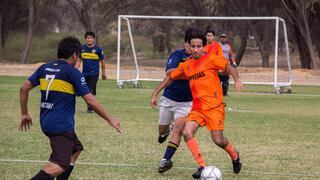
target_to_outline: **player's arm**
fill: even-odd
[[[105,66],[105,62],[104,59],[105,61],[105,56],[103,50],[99,48],[97,53],[98,53],[99,58],[100,60],[99,59],[101,66],[101,74],[102,72],[101,76],[102,80],[105,80],[106,78]]]
[[[102,73],[102,80],[105,80],[106,78],[105,66],[105,62],[103,59],[101,60],[100,61]]]
[[[21,118],[19,126],[19,128],[21,131],[30,129],[30,127],[32,124],[32,119],[29,114],[28,111],[28,107],[27,107],[29,92],[34,86],[32,84],[29,80],[26,80],[20,88],[20,104],[21,114]]]
[[[122,130],[120,126],[120,121],[117,119],[113,117],[108,113],[97,99],[90,93],[87,94],[82,96],[82,97],[89,106],[100,116],[104,119],[121,134]]]
[[[228,46],[230,47],[229,50],[230,48],[229,52],[230,62],[234,68],[237,68],[237,66],[236,62],[234,58],[234,56],[231,45]]]
[[[158,96],[161,91],[172,83],[172,80],[171,80],[169,75],[167,75],[163,80],[154,90],[151,97],[150,103],[151,107],[156,108],[157,106],[157,104]]]
[[[173,80],[186,79],[188,79],[187,78],[184,73],[184,65],[182,64],[175,69],[174,68],[170,69],[167,70],[167,75],[163,80],[155,89],[152,94],[150,102],[151,107],[156,108],[157,106],[157,102],[158,98],[157,97],[162,90],[171,84]]]
[[[226,66],[226,72],[230,74],[233,78],[235,83],[234,82],[234,86],[236,90],[237,91],[241,91],[243,88],[243,84],[239,77],[239,76],[236,70],[233,66],[228,63]]]

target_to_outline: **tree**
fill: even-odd
[[[307,9],[312,3],[312,1],[308,0],[309,1],[303,0],[281,0],[281,3],[286,13],[287,14],[292,25],[296,36],[296,40],[300,56],[301,62],[301,67],[309,69],[314,68],[312,69],[317,69],[317,68],[313,47],[310,30],[310,26],[308,22],[308,16],[309,14]]]
[[[32,43],[32,40],[35,27],[37,27],[38,24],[44,13],[45,12],[46,12],[50,2],[54,2],[55,1],[45,0],[37,0],[39,1],[33,0],[29,0],[28,3],[29,10],[28,23],[28,28],[27,39],[26,44],[21,56],[20,63],[21,63],[25,64],[29,55]]]
[[[69,5],[70,5],[76,14],[79,19],[85,30],[86,31],[92,31],[96,33],[97,35],[101,30],[106,30],[113,20],[116,20],[116,15],[117,15],[123,10],[125,10],[127,2],[126,0],[97,0],[93,2],[94,1],[88,0],[68,0]]]
[[[18,0],[14,1],[6,0],[1,0],[0,3],[0,61],[2,61],[3,60],[4,52],[3,50],[5,46],[7,38],[11,32],[24,26],[25,19],[27,11],[26,10],[24,6],[24,1],[20,1]]]
[[[29,8],[28,25],[28,30],[26,46],[23,51],[22,54],[21,58],[20,63],[25,63],[27,58],[28,57],[31,46],[33,33],[34,25],[34,0],[29,0],[28,3]]]

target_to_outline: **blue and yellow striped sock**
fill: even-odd
[[[170,160],[174,154],[178,147],[178,145],[170,141],[167,146],[167,148],[164,156],[163,159]]]

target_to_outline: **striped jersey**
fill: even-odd
[[[99,75],[99,60],[104,60],[104,53],[102,49],[97,45],[96,44],[92,47],[88,47],[87,45],[83,45],[82,47],[82,51],[80,55],[81,60],[82,58],[83,66],[83,70],[82,72],[84,76],[90,76]]]
[[[55,61],[45,64],[38,68],[28,79],[32,84],[34,86],[40,86],[41,97],[40,108],[40,123],[42,131],[46,133],[51,133],[68,132],[74,130],[74,118],[75,110],[76,96],[83,96],[90,93],[84,78],[79,70],[78,70],[69,64],[64,60],[55,60]]]

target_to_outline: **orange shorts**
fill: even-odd
[[[225,115],[224,104],[219,105],[221,106],[207,110],[194,110],[192,109],[189,113],[187,118],[186,121],[195,121],[201,126],[206,126],[208,130],[224,130],[224,119]]]

